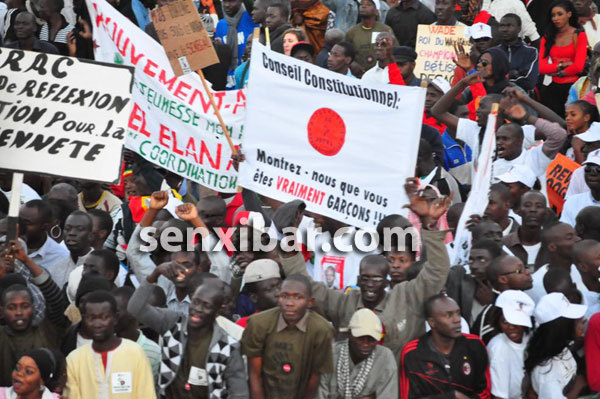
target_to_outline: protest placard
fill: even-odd
[[[469,40],[465,35],[465,26],[418,25],[416,48],[417,56],[414,74],[420,79],[433,79],[437,77],[442,77],[451,82],[456,66],[453,61],[455,57],[454,44],[462,44],[468,54],[471,46]]]
[[[103,64],[56,55],[4,48],[0,48],[0,139],[0,168],[26,172],[33,172],[94,181],[111,182],[119,179],[122,152],[131,105],[132,68]]]
[[[192,0],[173,0],[151,11],[151,15],[157,34],[170,62],[174,72],[178,76],[198,70],[207,66],[219,63],[217,55]]]
[[[217,191],[229,193],[237,193],[237,175],[230,159],[231,151],[217,117],[211,107],[210,100],[197,74],[176,76],[160,43],[156,42],[104,0],[86,0],[94,26],[95,58],[103,61],[135,66],[132,110],[128,125],[126,147],[165,169]],[[242,136],[246,99],[243,90],[212,92],[233,142],[237,144]]]
[[[402,212],[402,206],[408,203],[403,186],[407,177],[414,175],[417,152],[420,135],[425,92],[423,88],[392,85],[369,84],[272,51],[255,41],[252,48],[248,94],[248,110],[243,145],[246,161],[240,165],[240,185],[272,198],[285,202],[301,198],[307,205],[307,209],[357,227],[374,228],[385,215]]]
[[[547,168],[547,177],[546,181],[547,187],[547,193],[550,206],[557,214],[561,214],[566,194],[572,173],[582,165],[559,153]]]

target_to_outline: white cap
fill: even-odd
[[[488,38],[492,38],[492,31],[491,26],[483,23],[477,23],[467,28],[467,36],[473,39]]]
[[[510,324],[528,327],[532,327],[531,318],[532,317],[535,305],[534,301],[526,294],[522,291],[516,290],[508,290],[501,293],[497,298],[495,304],[497,307],[501,308],[505,320]]]
[[[378,341],[381,340],[383,332],[383,326],[378,316],[371,309],[363,308],[356,311],[352,316],[349,322],[349,326],[345,329],[341,328],[340,331],[347,331],[349,330],[354,337],[370,336],[371,337]]]
[[[445,79],[441,77],[437,77],[430,81],[430,84],[432,84],[441,91],[445,94],[451,89],[450,83]]]
[[[535,309],[534,314],[536,319],[539,324],[544,324],[562,317],[573,319],[578,319],[584,316],[587,310],[587,305],[571,304],[564,294],[556,292],[545,295],[539,301]]]
[[[593,142],[600,141],[600,123],[596,122],[593,122],[590,127],[587,131],[578,135],[574,136],[575,137],[585,142]]]
[[[508,183],[514,183],[519,182],[525,185],[531,189],[534,185],[537,179],[533,171],[528,167],[524,165],[520,165],[517,167],[513,167],[507,172],[497,177],[501,182]]]
[[[268,259],[261,259],[250,262],[244,272],[243,279],[245,284],[263,281],[273,278],[281,278],[280,271],[278,264],[274,260]]]
[[[381,9],[381,5],[380,0],[371,0],[374,4],[377,10],[380,10]]]
[[[600,149],[592,151],[588,155],[586,161],[583,162],[583,165],[585,165],[589,163],[597,165],[600,165]]]

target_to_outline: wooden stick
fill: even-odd
[[[265,33],[267,47],[268,45],[270,48],[270,37],[269,28],[267,27],[265,27]]]
[[[8,217],[7,236],[7,241],[13,240],[17,238],[18,234],[18,221],[19,211],[21,203],[21,196],[23,177],[23,173],[13,173],[12,181],[11,194],[11,199],[9,205]]]
[[[211,89],[209,88],[203,73],[200,68],[197,72],[201,79],[203,86],[209,97],[210,102],[214,110],[223,131],[227,140],[233,155],[237,155],[237,151],[232,141],[226,126],[224,122],[217,106],[214,100]]]

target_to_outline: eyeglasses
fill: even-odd
[[[505,275],[518,274],[523,274],[525,273],[525,269],[518,269],[510,272],[499,274],[503,276]]]
[[[487,67],[489,64],[490,63],[486,60],[485,60],[482,59],[478,61],[478,64],[481,64],[483,67]]]
[[[589,164],[585,166],[585,173],[592,174],[600,174],[600,166],[598,165],[589,165]]]

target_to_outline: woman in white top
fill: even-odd
[[[583,317],[587,309],[585,305],[572,304],[562,293],[551,293],[541,298],[535,309],[534,315],[539,326],[535,331],[529,342],[526,352],[525,372],[530,378],[531,384],[530,388],[536,393],[539,399],[561,399],[566,398],[567,394],[576,396],[586,384],[585,377],[577,374],[577,364],[569,348],[569,343],[584,333],[581,326],[584,322]]]
[[[532,326],[532,317],[535,304],[531,298],[522,291],[514,290],[508,290],[501,293],[496,300],[495,306],[502,310],[498,312],[497,329],[502,333],[495,336],[489,343],[487,347],[490,363],[490,375],[492,384],[491,393],[494,398],[511,399],[521,399],[521,385],[524,374],[523,368],[525,348],[529,339],[529,331]]]

